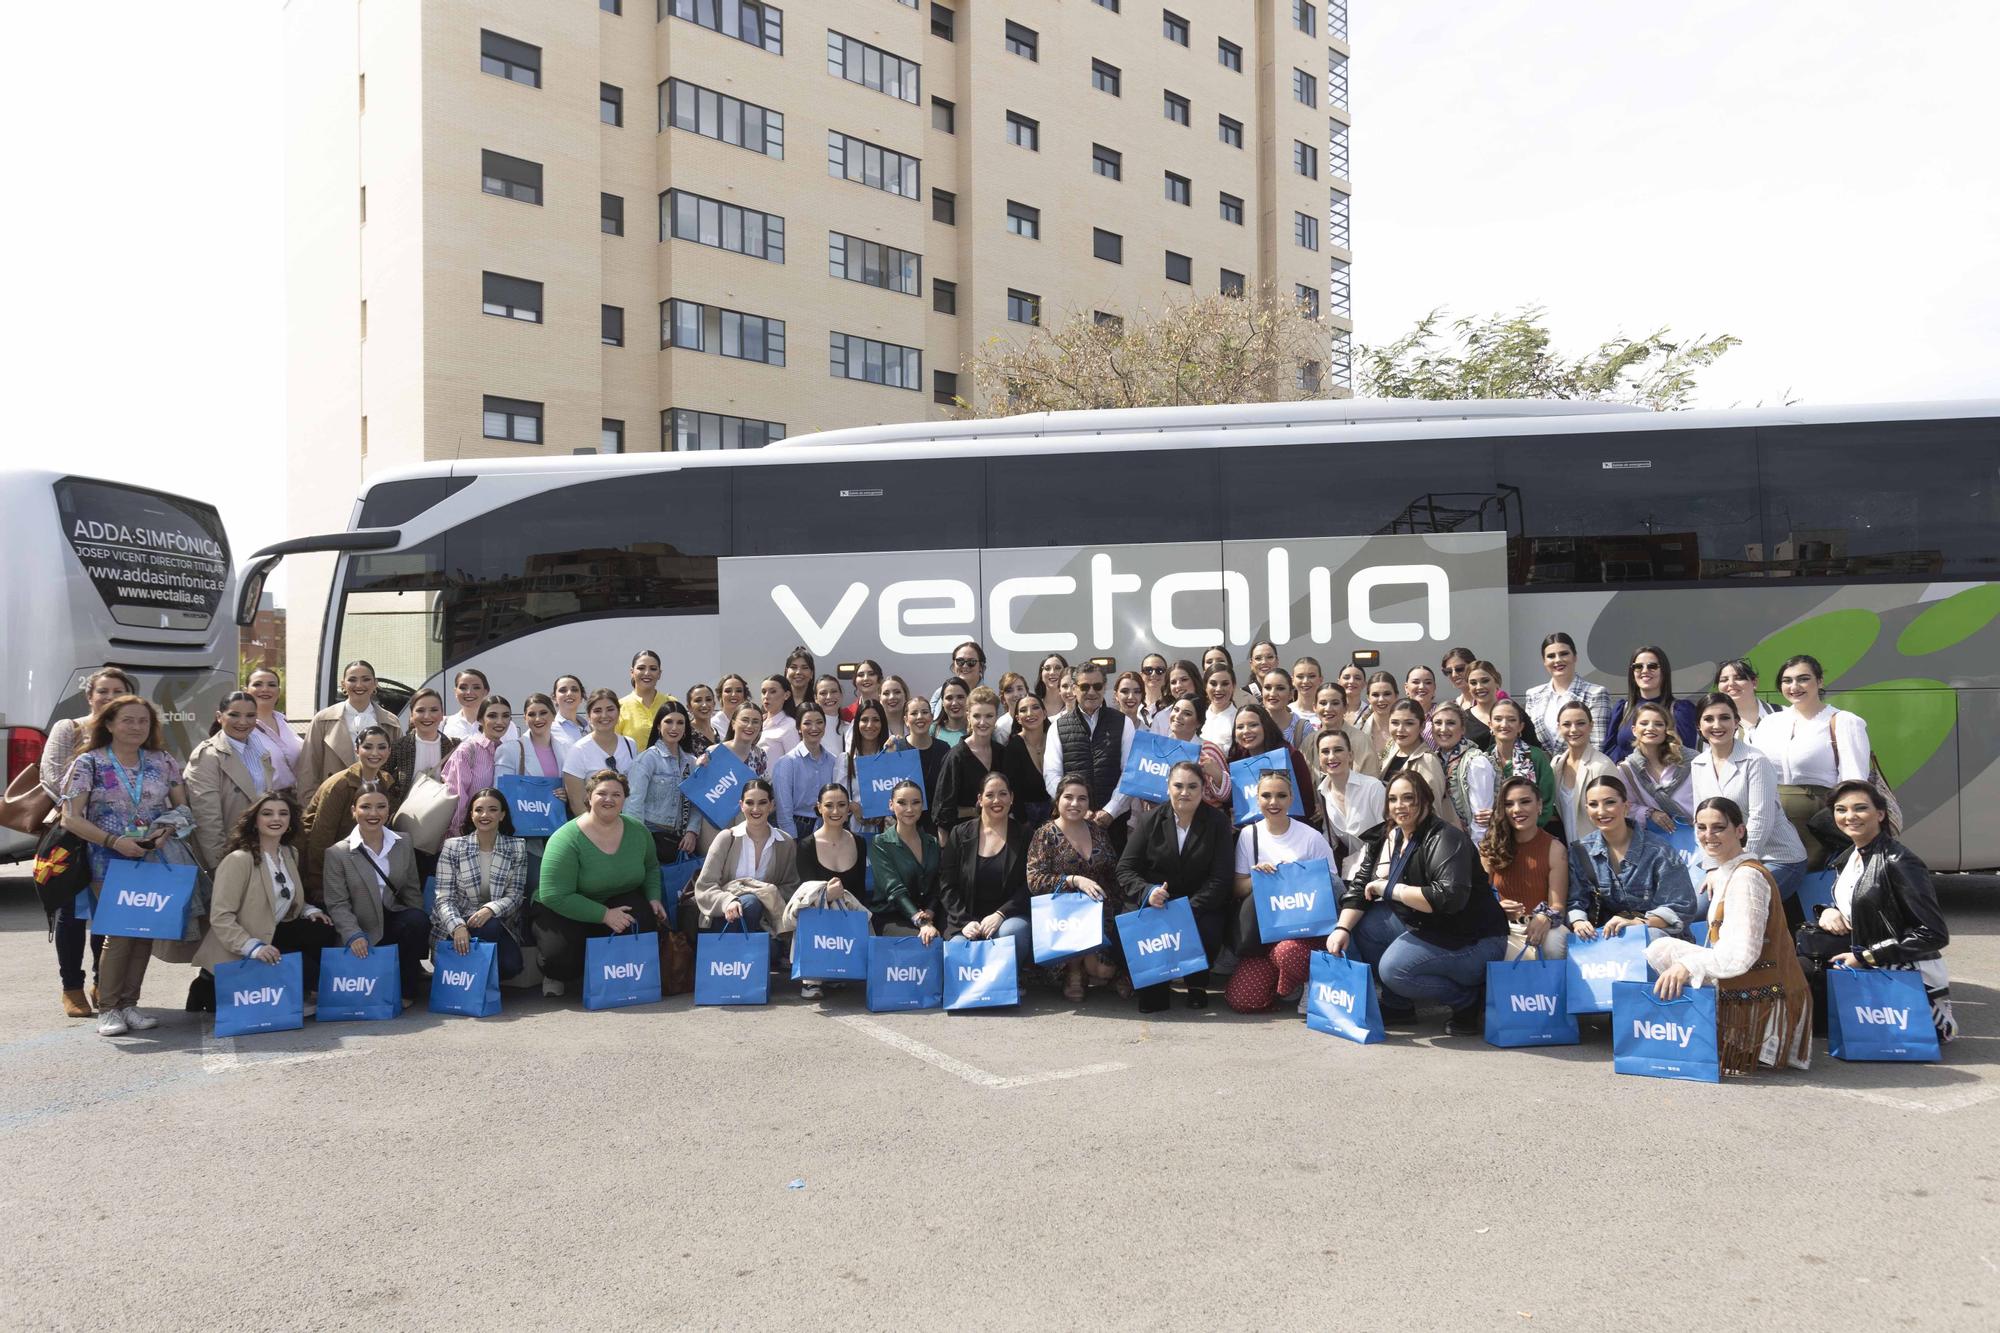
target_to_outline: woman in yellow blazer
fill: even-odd
[[[220,704],[210,735],[195,747],[184,769],[183,779],[195,825],[190,839],[197,864],[213,876],[244,813],[259,797],[277,786],[275,762],[257,726],[257,700],[245,691],[229,694]]]
[[[295,848],[300,823],[298,806],[284,790],[268,793],[246,809],[236,822],[215,872],[208,927],[193,960],[204,972],[222,963],[250,959],[274,965],[286,951],[301,953],[303,986],[309,1013],[316,995],[322,947],[335,947],[339,942],[328,915],[305,901]]]
[[[387,730],[392,746],[400,731],[388,709],[376,706],[376,677],[371,664],[358,659],[342,668],[342,685],[345,701],[317,712],[311,720],[299,754],[293,765],[297,792],[308,801],[328,777],[356,763],[355,743],[361,732],[373,725]]]

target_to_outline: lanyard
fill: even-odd
[[[142,797],[144,753],[141,749],[139,761],[128,778],[126,768],[107,747],[107,755],[131,803],[132,817],[135,821],[142,818]]]
[[[1396,835],[1400,844],[1399,850],[1394,853],[1389,872],[1386,878],[1387,892],[1393,894],[1394,889],[1401,881],[1401,875],[1414,849],[1414,839],[1408,837],[1399,830]]]

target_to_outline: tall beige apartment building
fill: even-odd
[[[364,478],[385,468],[444,458],[756,446],[788,434],[941,415],[971,385],[961,365],[980,346],[1076,310],[1112,318],[1194,294],[1275,286],[1327,317],[1328,362],[1301,371],[1344,385],[1350,318],[1346,0],[792,0],[288,0],[289,525],[295,534],[339,529]],[[310,681],[328,558],[292,563],[293,680]]]

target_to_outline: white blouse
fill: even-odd
[[[1773,763],[1779,784],[1830,787],[1849,779],[1867,779],[1871,765],[1871,749],[1865,721],[1856,714],[1828,706],[1812,719],[1803,718],[1792,707],[1772,714],[1758,722],[1751,743]]]
[[[1796,830],[1786,817],[1778,800],[1773,763],[1760,751],[1738,742],[1727,759],[1718,758],[1712,750],[1702,749],[1690,762],[1690,781],[1695,806],[1712,797],[1725,797],[1735,802],[1745,815],[1748,853],[1769,865],[1788,865],[1807,861],[1807,853]]]
[[[1226,753],[1233,741],[1233,728],[1238,709],[1234,704],[1223,710],[1211,710],[1203,724],[1200,733],[1201,737],[1223,749]]]
[[[563,774],[585,780],[600,769],[609,768],[623,775],[628,772],[638,752],[630,739],[621,735],[616,737],[613,750],[608,753],[599,747],[598,742],[587,733],[585,739],[570,748],[563,758]]]
[[[754,840],[739,828],[737,861],[732,877],[736,879],[748,879],[768,882],[772,854],[781,842],[792,840],[774,825],[760,852]]]
[[[1709,944],[1705,946],[1667,936],[1655,937],[1645,948],[1648,965],[1658,972],[1677,962],[1687,969],[1692,986],[1702,987],[1740,976],[1754,966],[1762,953],[1773,892],[1763,873],[1747,864],[1753,858],[1746,852],[1709,872],[1702,891],[1712,897]],[[1775,1007],[1759,1059],[1765,1066],[1782,1062],[1799,1069],[1809,1068],[1810,1024],[1800,1024],[1797,1048],[1789,1053],[1778,1048],[1783,1035],[1784,1010]],[[1719,930],[1715,922],[1719,911],[1723,917]]]

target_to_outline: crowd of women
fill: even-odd
[[[492,941],[502,978],[559,995],[579,980],[589,939],[644,928],[680,943],[735,923],[775,936],[774,967],[803,907],[865,912],[876,934],[1009,940],[1031,974],[1030,897],[1076,891],[1102,901],[1106,946],[1051,968],[1048,979],[1074,1002],[1095,986],[1134,996],[1118,944],[1117,915],[1185,897],[1231,1008],[1252,1013],[1301,998],[1317,948],[1371,964],[1386,1022],[1413,1022],[1419,1005],[1443,1005],[1448,1032],[1479,1031],[1486,964],[1643,927],[1663,998],[1690,984],[1716,986],[1727,1068],[1805,1064],[1829,966],[1919,971],[1940,1037],[1956,1035],[1941,952],[1948,939],[1928,870],[1901,842],[1862,718],[1825,702],[1820,664],[1803,655],[1782,664],[1772,704],[1748,660],[1723,663],[1707,693],[1676,698],[1667,653],[1649,644],[1630,655],[1622,694],[1579,678],[1575,642],[1558,632],[1542,642],[1543,679],[1510,696],[1495,664],[1462,647],[1404,674],[1281,657],[1275,643],[1256,643],[1242,669],[1221,646],[1194,662],[1152,653],[1124,672],[1049,654],[1032,680],[1010,670],[989,687],[983,646],[963,642],[929,694],[863,660],[845,683],[799,647],[776,673],[663,691],[660,655],[636,653],[625,694],[564,675],[515,706],[474,666],[391,714],[365,661],[343,667],[342,699],[296,730],[277,709],[278,676],[259,670],[217,707],[213,732],[182,762],[163,751],[157,714],[115,667],[89,681],[90,716],[56,726],[41,767],[64,829],[87,845],[94,893],[117,858],[193,863],[202,871],[195,926],[183,942],[89,937],[96,985],[84,992],[88,895],[52,919],[65,1010],[113,1036],[156,1023],[136,1006],[150,955],[199,964],[302,953],[310,994],[321,948],[397,946],[406,1005],[423,992],[428,956]],[[1326,939],[1263,941],[1252,897],[1253,877],[1287,862],[1323,862],[1341,911]],[[1135,736],[1145,731],[1193,745],[1157,805],[1120,791]],[[504,778],[558,779],[569,818],[548,838],[516,837]],[[750,770],[734,822],[715,829],[688,798],[703,769],[724,749]],[[921,779],[896,785],[885,814],[863,817],[857,762],[911,750]],[[1250,822],[1233,817],[1232,763],[1276,752],[1256,781]],[[699,862],[684,890],[663,892],[661,868]],[[1186,978],[1185,1004],[1209,1004],[1210,971]],[[1143,1012],[1170,1004],[1165,985],[1136,991]],[[204,970],[186,1003],[212,1008],[212,980]]]

